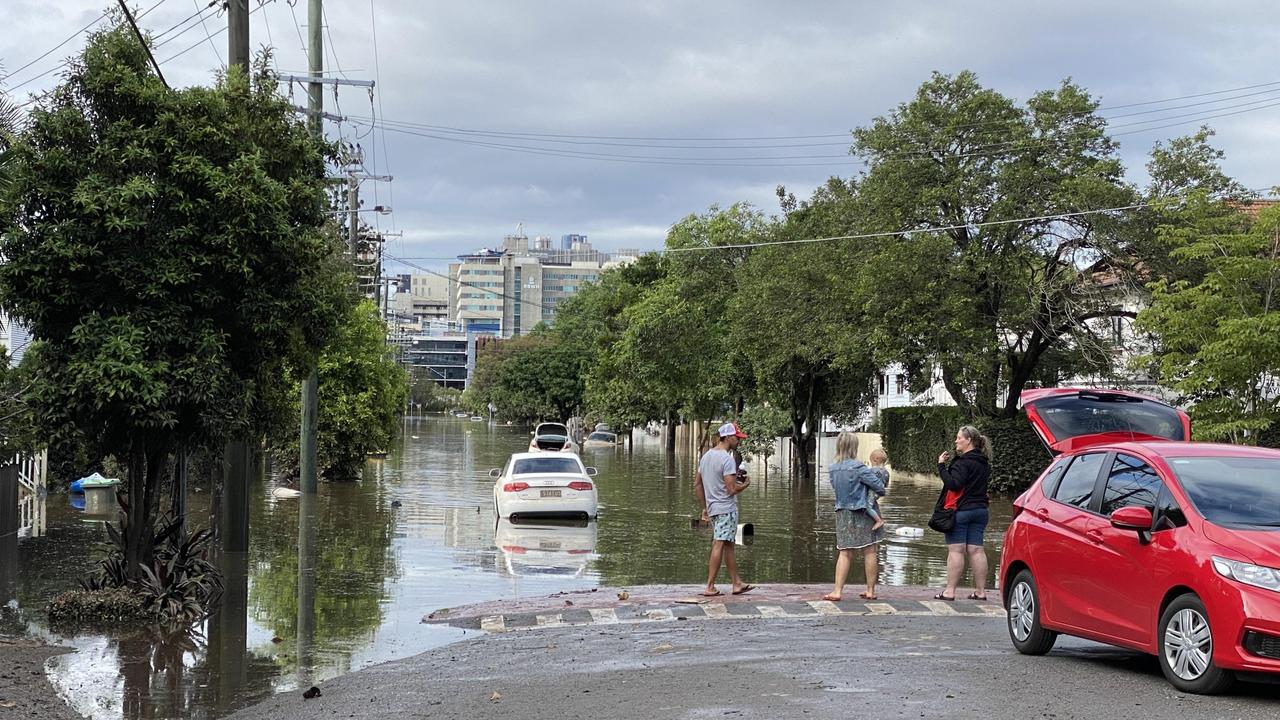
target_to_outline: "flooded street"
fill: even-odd
[[[229,578],[225,605],[196,638],[47,636],[79,650],[53,660],[53,682],[78,711],[95,718],[216,717],[275,692],[306,686],[376,663],[411,655],[461,638],[468,631],[420,622],[431,611],[476,602],[606,586],[704,581],[708,533],[689,529],[698,511],[691,484],[693,458],[665,456],[659,439],[637,434],[634,449],[583,450],[583,462],[599,469],[600,519],[591,525],[551,527],[494,522],[490,470],[527,445],[529,430],[438,416],[406,420],[403,441],[383,460],[369,461],[363,483],[322,485],[311,509],[296,499],[275,499],[268,481],[254,486],[250,553],[221,559]],[[773,470],[767,482],[755,469],[755,482],[742,496],[742,519],[755,525],[753,542],[737,554],[743,577],[752,582],[827,582],[831,578],[835,546],[831,490],[823,476],[813,485],[795,485]],[[16,579],[28,632],[48,635],[40,613],[55,593],[72,587],[94,560],[101,524],[84,522],[60,494],[50,498],[48,537],[21,541]],[[939,585],[944,573],[945,549],[940,535],[928,531],[921,539],[890,538],[881,551],[885,584]],[[938,494],[937,480],[896,475],[882,507],[889,526],[923,526]],[[1011,515],[1008,500],[994,499],[988,549],[995,567],[1000,536]],[[314,542],[299,543],[299,516],[305,512],[314,516]],[[208,497],[197,493],[190,502],[197,517],[208,509]],[[314,612],[300,612],[299,597],[314,596]]]

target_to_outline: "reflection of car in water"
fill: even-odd
[[[495,513],[500,518],[523,517],[555,517],[580,519],[595,518],[598,509],[596,488],[592,478],[596,473],[595,469],[584,467],[580,458],[574,454],[535,452],[513,454],[504,469],[492,469],[489,475],[496,480],[493,490]]]
[[[618,446],[618,436],[612,432],[602,431],[597,431],[591,433],[583,442],[583,448],[612,448]]]
[[[597,525],[594,521],[560,522],[541,521],[536,523],[516,522],[506,519],[499,519],[495,530],[494,545],[500,550],[502,563],[510,574],[518,576],[549,575],[580,576],[587,568],[596,551]]]
[[[563,423],[545,422],[539,424],[534,431],[528,448],[529,452],[567,452],[576,453],[579,449],[572,439],[568,427]]]

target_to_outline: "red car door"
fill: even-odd
[[[1053,626],[1068,628],[1087,628],[1091,610],[1096,601],[1093,583],[1090,577],[1090,559],[1097,551],[1095,541],[1088,533],[1095,530],[1100,519],[1094,512],[1099,484],[1108,454],[1104,452],[1082,454],[1072,458],[1051,496],[1043,499],[1034,507],[1029,507],[1026,554],[1031,560],[1040,596],[1043,620]]]
[[[1117,639],[1146,650],[1155,650],[1154,629],[1163,592],[1168,585],[1161,577],[1169,566],[1164,554],[1175,551],[1171,530],[1179,523],[1180,512],[1158,531],[1141,537],[1136,531],[1114,528],[1107,517],[1120,508],[1135,506],[1150,509],[1155,518],[1174,514],[1160,508],[1173,501],[1158,471],[1144,459],[1128,453],[1116,453],[1108,471],[1100,507],[1101,515],[1096,544],[1101,556],[1093,574],[1098,600],[1093,614],[1099,630]]]

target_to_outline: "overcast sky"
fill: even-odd
[[[496,245],[521,222],[529,236],[582,233],[603,249],[659,246],[669,225],[690,212],[746,200],[774,213],[779,183],[803,196],[830,175],[857,173],[842,135],[907,99],[930,72],[973,69],[984,84],[1020,100],[1069,76],[1101,98],[1104,108],[1271,83],[1275,85],[1168,103],[1197,106],[1116,119],[1116,125],[1189,114],[1239,113],[1205,121],[1216,127],[1228,171],[1251,188],[1280,184],[1280,28],[1271,2],[1052,2],[1041,0],[907,2],[704,0],[554,1],[327,0],[326,66],[354,79],[377,79],[376,113],[393,122],[530,135],[502,138],[415,127],[415,135],[371,130],[357,119],[372,115],[367,91],[348,87],[325,95],[326,110],[352,117],[347,123],[328,123],[329,134],[359,139],[370,170],[396,176],[390,187],[366,182],[363,193],[394,209],[379,225],[404,232],[387,252],[433,268],[460,252]],[[0,60],[9,76],[2,84],[21,100],[56,83],[57,73],[34,79],[83,47],[83,34],[27,69],[17,70],[92,21],[110,4],[105,0],[3,0]],[[209,8],[204,25],[194,20],[161,39],[156,54],[171,84],[206,84],[226,58],[225,14]],[[307,0],[273,0],[252,15],[251,44],[275,46],[278,69],[303,73]],[[1126,127],[1142,131],[1119,138],[1132,179],[1142,181],[1144,156],[1155,141],[1194,130],[1198,115]],[[140,24],[157,35],[195,14],[209,0],[163,0]],[[440,137],[544,149],[553,154],[463,144]],[[640,162],[562,156],[564,152],[640,157]],[[582,135],[679,140],[610,140],[603,146]],[[825,136],[811,139],[729,141],[723,138]],[[755,158],[799,155],[819,157],[766,162]],[[1144,105],[1103,114],[1149,111],[1162,105]],[[143,11],[156,0],[132,0]],[[1183,125],[1145,131],[1175,121]]]

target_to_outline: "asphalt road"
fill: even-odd
[[[1028,659],[1010,648],[1001,618],[970,616],[817,615],[798,619],[755,618],[538,628],[478,637],[400,661],[379,665],[326,683],[319,698],[304,701],[300,691],[283,694],[231,716],[236,720],[292,720],[296,718],[357,718],[406,720],[410,718],[634,719],[867,717],[872,718],[1048,718],[1185,717],[1199,720],[1273,718],[1280,709],[1280,685],[1247,685],[1228,697],[1203,697],[1180,694],[1165,682],[1154,659],[1081,641],[1063,639],[1050,656]]]

